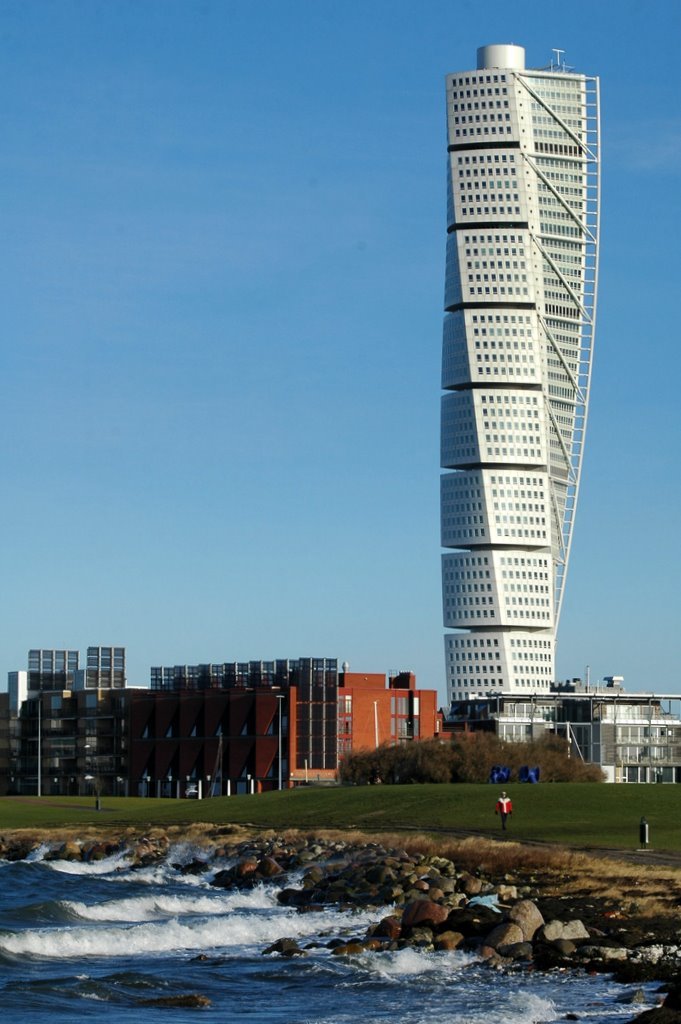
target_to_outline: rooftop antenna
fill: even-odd
[[[559,68],[564,67],[564,62],[562,59],[566,51],[564,49],[556,48],[552,48],[552,51],[555,55],[555,63],[552,57],[551,64],[551,70],[555,67]]]

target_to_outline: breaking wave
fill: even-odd
[[[161,894],[107,901],[95,904],[67,900],[61,901],[61,906],[69,917],[94,922],[142,922],[184,915],[218,915],[241,909],[264,910],[277,906],[274,892],[258,888],[248,892],[208,895],[167,895]]]
[[[192,918],[185,921],[174,917],[161,922],[116,926],[110,918],[104,917],[108,927],[82,926],[28,930],[12,934],[0,934],[0,953],[12,956],[30,956],[43,959],[66,959],[88,957],[125,957],[182,951],[235,951],[242,947],[268,943],[283,935],[298,939],[333,929],[336,934],[343,925],[343,915],[333,912],[323,912],[300,915],[282,908],[277,914],[252,907],[248,910],[212,916],[209,920]],[[353,928],[365,928],[376,916],[368,914],[348,916]]]

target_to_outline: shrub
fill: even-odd
[[[454,754],[452,745],[434,739],[392,746],[385,743],[374,750],[353,752],[343,759],[340,766],[341,781],[354,784],[365,784],[379,781],[391,784],[405,783],[450,782],[453,777]]]
[[[451,741],[437,740],[415,741],[394,746],[383,744],[376,749],[352,752],[343,759],[340,766],[340,781],[351,784],[367,784],[380,781],[388,784],[461,782],[466,783],[488,782],[491,767],[497,763],[511,767],[511,781],[517,781],[521,766],[539,766],[541,782],[600,782],[605,778],[598,766],[570,756],[570,747],[566,740],[555,736],[547,736],[533,742],[507,742],[488,732],[462,733]]]

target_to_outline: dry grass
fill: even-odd
[[[656,866],[634,863],[608,856],[592,856],[559,847],[526,845],[507,841],[501,842],[473,836],[460,841],[426,836],[411,837],[398,833],[385,833],[369,836],[361,832],[326,832],[318,834],[328,839],[337,839],[359,844],[369,839],[379,841],[386,846],[405,850],[409,854],[445,857],[454,862],[459,869],[480,873],[496,881],[504,879],[519,885],[530,884],[546,897],[581,897],[609,906],[631,909],[635,905],[637,916],[643,918],[676,917],[681,900],[681,868]]]

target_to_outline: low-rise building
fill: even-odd
[[[335,782],[340,758],[353,749],[369,747],[385,742],[396,743],[437,736],[439,727],[436,690],[417,690],[414,674],[350,673],[346,664],[339,672],[336,658],[306,658],[291,660],[238,662],[152,668],[150,691],[131,692],[130,739],[130,792],[180,795],[186,791],[217,794],[252,792],[314,782]]]
[[[569,742],[572,755],[601,766],[607,782],[624,783],[681,783],[681,696],[677,694],[636,693],[624,691],[622,677],[611,676],[595,687],[576,679],[553,688],[551,692],[524,695],[500,693],[452,703],[445,726],[449,733],[482,730],[494,731],[501,739],[512,741],[531,741],[549,734],[562,736]]]
[[[175,797],[254,792],[313,782],[336,781],[339,759],[350,751],[386,743],[402,743],[438,735],[440,721],[436,691],[418,689],[412,673],[351,673],[334,658],[308,658],[153,667],[150,688],[126,688],[124,648],[89,647],[84,670],[77,651],[37,649],[29,652],[29,669],[10,673],[5,720],[7,727],[6,789],[14,793],[51,794],[107,794]],[[2,774],[3,731],[0,726],[0,770]]]
[[[77,650],[31,649],[28,658],[28,669],[9,673],[7,720],[10,749],[6,786],[9,793],[53,794],[125,793],[128,768],[126,755],[127,710],[125,691],[125,649],[120,647],[88,647],[87,669],[80,669],[80,656]]]
[[[9,699],[9,693],[0,693],[0,796],[7,795],[10,787],[11,771],[11,753],[10,730]]]
[[[339,757],[353,750],[375,748],[384,743],[394,744],[439,736],[441,718],[437,706],[437,691],[417,689],[415,674],[408,672],[390,673],[386,682],[386,675],[378,673],[367,674],[345,670],[341,676],[338,699],[339,717]]]

